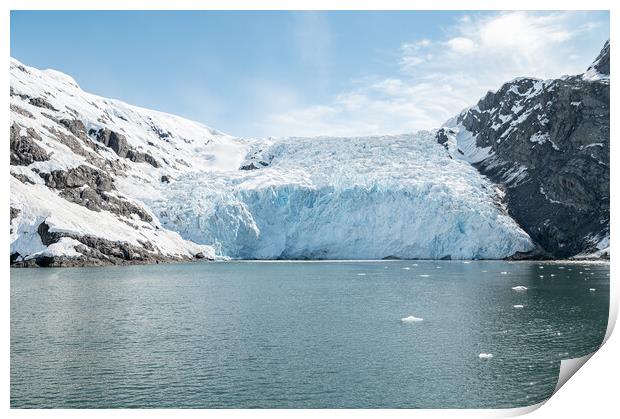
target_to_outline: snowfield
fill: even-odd
[[[199,252],[208,256],[257,259],[372,259],[393,256],[403,258],[501,258],[534,248],[528,235],[507,215],[498,190],[466,161],[452,158],[429,131],[396,136],[348,138],[323,138],[239,139],[192,121],[83,92],[72,78],[56,71],[35,69],[11,60],[11,122],[18,125],[19,136],[44,149],[48,159],[11,165],[11,206],[18,214],[11,221],[11,253],[24,260],[42,255],[79,257],[81,236],[99,237],[110,242],[126,242],[156,254],[191,258]],[[79,194],[90,188],[86,184],[70,191],[43,180],[52,171],[70,171],[82,167],[106,173],[112,180],[112,186],[97,192],[101,198],[123,200],[122,212],[95,208]],[[70,235],[46,247],[37,230],[44,221],[51,231]],[[126,139],[122,146],[104,145],[101,134],[105,129]],[[82,122],[84,130],[69,129],[67,120]]]

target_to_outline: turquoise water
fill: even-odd
[[[212,408],[438,408],[518,407],[532,404],[548,398],[556,385],[560,359],[584,356],[600,346],[606,330],[609,301],[609,264],[539,263],[535,262],[381,261],[377,262],[240,262],[95,268],[11,270],[11,407],[52,408],[181,407]],[[412,315],[424,321],[405,323],[400,319]],[[493,353],[493,359],[479,360],[479,353]],[[510,288],[521,284],[529,289],[519,293]]]

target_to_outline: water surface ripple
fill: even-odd
[[[609,265],[578,263],[419,261],[296,263],[238,262],[96,268],[11,270],[11,408],[115,408],[119,407],[270,408],[441,408],[519,407],[539,402],[551,395],[557,381],[560,359],[584,356],[600,346],[606,330],[609,301]],[[494,354],[491,359],[479,359],[480,352]],[[424,321],[403,322],[410,315]],[[527,286],[526,292],[511,289],[516,286]]]

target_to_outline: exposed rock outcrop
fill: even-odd
[[[138,216],[140,220],[149,222],[153,220],[146,210],[136,204],[107,193],[114,190],[113,179],[103,171],[83,165],[67,170],[56,170],[49,173],[38,173],[44,179],[46,186],[59,190],[61,195],[66,199],[94,211],[109,211],[117,215],[129,218],[134,214]]]
[[[45,161],[50,159],[44,149],[35,143],[35,139],[41,140],[37,133],[31,129],[24,130],[15,123],[13,123],[10,128],[10,165],[27,166],[36,161]],[[26,135],[21,135],[22,130],[26,132]]]
[[[80,166],[66,170],[55,170],[49,173],[39,173],[39,176],[44,179],[46,186],[57,189],[78,188],[87,185],[93,189],[99,191],[110,191],[114,188],[113,183],[113,179],[105,173],[99,170],[81,164]]]
[[[150,154],[137,151],[131,148],[128,144],[125,136],[107,128],[103,128],[99,130],[90,130],[89,134],[93,136],[99,142],[110,148],[120,157],[129,159],[130,161],[140,163],[145,162],[156,168],[161,166],[159,162],[153,157]]]
[[[446,123],[436,134],[437,141],[449,149],[453,157],[467,159],[482,173],[504,189],[507,207],[510,214],[540,247],[536,255],[557,258],[564,258],[595,251],[609,234],[609,167],[610,137],[609,42],[594,63],[585,74],[544,81],[528,78],[520,78],[504,84],[497,92],[489,92],[477,104]]]
[[[56,111],[56,109],[45,99],[41,97],[37,97],[35,98],[31,98],[29,99],[29,103],[34,106]]]

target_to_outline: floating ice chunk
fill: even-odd
[[[366,273],[357,273],[358,276],[366,276]]]
[[[472,262],[468,261],[463,261],[463,264],[469,264]]]
[[[551,277],[554,277],[556,275],[554,274],[550,274]]]
[[[539,275],[540,278],[544,278],[544,275]]]
[[[403,267],[405,268],[401,268],[404,270],[410,270],[410,267]]]
[[[401,318],[401,322],[408,323],[419,322],[423,321],[423,318],[419,318],[414,316],[409,316],[407,317]]]
[[[479,359],[489,359],[493,358],[493,354],[489,353],[480,353],[479,355]]]
[[[419,265],[417,264],[412,264],[413,267],[417,267]]]
[[[427,274],[426,274],[422,274],[418,276],[422,277],[426,277],[424,278],[429,277],[431,276]]]
[[[558,269],[562,269],[562,270],[566,268],[564,266],[560,266],[559,268],[558,266]]]
[[[589,290],[590,292],[594,292],[597,290],[594,288],[590,288]]]
[[[517,309],[521,309],[524,308],[524,305],[516,304],[518,305],[513,305],[513,308]]]
[[[503,271],[501,272],[500,273],[500,274],[505,275],[509,274],[507,273],[509,272]]]
[[[519,291],[526,291],[528,288],[526,286],[522,286],[521,285],[513,287],[512,286],[512,290]]]

